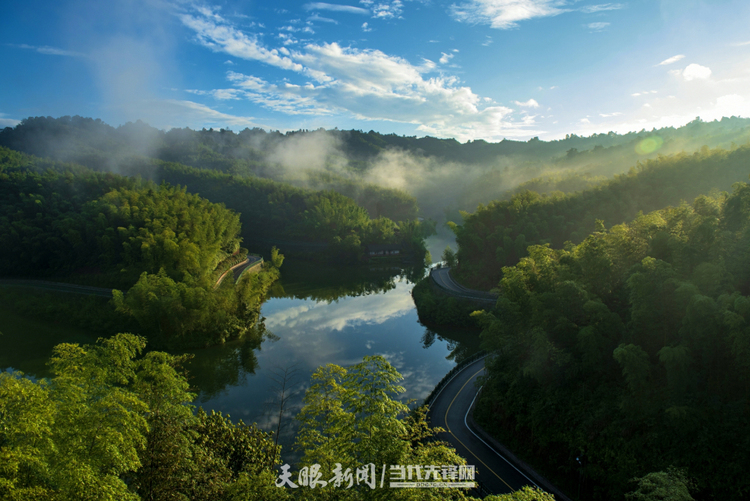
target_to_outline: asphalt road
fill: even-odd
[[[435,268],[430,271],[430,276],[435,283],[441,288],[445,290],[452,295],[463,298],[494,303],[497,299],[496,295],[488,292],[469,289],[459,284],[452,279],[449,272],[450,268],[445,267],[441,268]]]
[[[503,494],[515,491],[526,485],[535,486],[533,481],[504,458],[470,430],[466,422],[466,417],[478,391],[474,384],[478,376],[484,373],[484,358],[469,365],[456,375],[443,389],[433,403],[428,414],[431,425],[446,429],[447,433],[440,433],[437,438],[449,442],[461,456],[467,460],[467,464],[476,466],[476,480],[480,482],[486,490],[493,494]]]

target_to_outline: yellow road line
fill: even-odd
[[[445,414],[444,420],[446,429],[455,439],[459,443],[471,454],[486,468],[507,486],[512,491],[516,491],[508,483],[488,466],[478,457],[462,442],[452,432],[448,424],[448,414],[453,404],[458,396],[467,384],[473,379],[481,372],[485,369],[480,369],[467,380],[461,388],[456,394],[451,402],[448,407]]]

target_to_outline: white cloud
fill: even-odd
[[[459,4],[453,4],[451,8],[452,14],[457,20],[474,24],[489,24],[492,28],[507,29],[516,27],[520,21],[541,17],[555,16],[568,11],[562,8],[566,3],[562,0],[470,0]]]
[[[321,2],[315,2],[313,3],[309,3],[304,5],[305,10],[325,10],[358,14],[369,15],[370,11],[364,8],[346,5],[336,4],[332,4]]]
[[[277,328],[292,329],[300,332],[342,330],[346,328],[364,324],[381,324],[387,321],[407,314],[413,310],[413,301],[406,287],[399,287],[387,295],[377,294],[343,298],[333,303],[307,301],[303,304],[275,312],[267,316],[265,323],[270,329]]]
[[[316,14],[313,15],[309,17],[308,18],[308,22],[318,21],[319,22],[324,22],[334,24],[338,24],[338,21],[334,20],[334,19],[322,17]]]
[[[684,58],[686,56],[684,55],[675,55],[663,61],[658,64],[659,66],[664,65],[668,65],[676,62]]]
[[[600,116],[604,118],[619,116],[623,114],[620,112],[614,112],[612,113],[607,114],[605,113],[600,113]]]
[[[362,4],[367,6],[372,9],[372,17],[376,18],[385,19],[397,18],[400,17],[403,11],[403,4],[401,0],[391,0],[390,3],[387,1],[380,1],[376,3],[372,0],[360,0]]]
[[[226,60],[224,63],[224,64],[228,65],[232,65],[236,64],[234,62],[230,60]]]
[[[295,71],[302,71],[302,66],[293,62],[289,57],[279,56],[278,50],[268,50],[259,43],[256,38],[247,36],[242,32],[229,25],[218,15],[211,13],[211,16],[204,15],[200,17],[185,14],[179,17],[183,24],[195,31],[199,42],[215,51],[223,51],[233,56],[248,59],[261,61],[273,66]]]
[[[579,122],[585,124],[589,124],[591,123],[589,119],[587,118],[583,118],[579,120]]]
[[[712,72],[710,68],[693,63],[689,65],[683,70],[682,74],[683,78],[687,81],[696,80],[703,80],[707,79],[711,76]]]
[[[367,22],[364,22],[361,27],[364,32],[368,32],[372,31],[372,28],[369,27]]]
[[[537,101],[533,99],[529,99],[528,101],[524,102],[514,101],[516,105],[523,107],[526,107],[537,108],[540,106],[538,102]]]
[[[5,118],[4,119],[5,114],[4,113],[0,113],[0,127],[15,127],[20,121],[15,119]]]
[[[229,99],[240,96],[270,109],[291,115],[344,115],[360,120],[380,120],[415,124],[418,130],[443,137],[455,137],[460,140],[480,138],[496,140],[535,133],[533,116],[514,121],[512,109],[486,102],[454,76],[429,75],[437,69],[436,63],[425,59],[416,65],[402,58],[386,54],[378,50],[343,47],[335,43],[325,44],[310,43],[296,50],[283,51],[264,47],[257,39],[236,30],[222,19],[192,16],[182,16],[183,22],[196,31],[200,42],[212,50],[225,52],[246,59],[255,60],[294,72],[291,78],[270,82],[251,75],[229,72],[227,78],[241,93],[234,94],[213,92],[213,96]],[[446,63],[456,52],[442,53],[441,62]],[[539,104],[531,100],[523,105],[531,107]]]
[[[595,23],[590,23],[586,26],[593,31],[601,31],[605,28],[611,24],[612,23],[606,22],[593,22]]]
[[[612,119],[598,123],[593,119],[589,125],[584,124],[572,132],[583,135],[587,135],[604,130],[611,130],[622,133],[636,130],[669,127],[679,127],[693,120],[698,116],[704,121],[719,120],[723,117],[735,116],[750,117],[750,59],[738,59],[733,65],[725,65],[715,68],[722,78],[711,77],[707,80],[686,82],[681,69],[670,70],[678,81],[666,82],[669,86],[659,90],[659,94],[652,91],[638,93],[648,98],[648,102],[635,102],[636,106],[619,117],[619,123],[609,123]],[[704,75],[708,74],[707,68],[699,72]]]
[[[206,126],[224,127],[233,126],[241,128],[250,127],[248,128],[259,127],[269,129],[268,125],[260,123],[253,118],[228,114],[213,109],[205,105],[191,101],[171,99],[167,100],[157,100],[153,99],[136,102],[131,102],[130,105],[141,119],[155,127],[168,129],[174,127],[183,127],[187,126],[200,128]]]
[[[439,61],[442,64],[447,64],[454,56],[454,54],[448,54],[444,52],[442,52],[442,55]]]
[[[238,100],[245,96],[237,89],[216,89],[209,91],[190,89],[185,91],[197,95],[209,95],[213,97],[218,100]]]
[[[625,6],[624,4],[614,3],[608,3],[606,4],[592,5],[584,7],[580,10],[585,13],[595,13],[599,12],[623,9]]]
[[[62,49],[56,47],[46,46],[36,46],[24,44],[6,44],[10,46],[28,50],[33,50],[41,54],[48,55],[52,55],[72,57],[87,57],[87,55],[79,52]]]
[[[744,42],[740,42],[729,44],[732,46],[738,47],[741,46],[745,46],[750,45],[750,41],[746,41]]]

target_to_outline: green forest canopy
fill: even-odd
[[[750,171],[750,146],[742,146],[730,151],[706,148],[695,154],[682,154],[658,158],[639,165],[629,172],[579,192],[565,194],[557,191],[544,196],[532,191],[519,192],[509,200],[493,202],[486,206],[480,206],[474,214],[464,213],[462,225],[451,225],[457,237],[459,266],[455,273],[457,278],[474,287],[488,289],[497,286],[502,274],[503,267],[513,265],[526,255],[528,246],[548,243],[553,248],[562,248],[567,240],[577,244],[601,224],[610,227],[632,219],[641,211],[647,212],[695,198],[714,189],[729,190],[734,182],[746,180]]]
[[[596,231],[578,244],[555,250],[548,245],[532,246],[516,266],[503,268],[500,298],[493,313],[480,314],[482,346],[496,354],[487,365],[488,377],[477,408],[477,419],[513,450],[534,458],[551,470],[584,475],[590,499],[616,499],[628,490],[629,479],[673,466],[685,469],[702,499],[744,499],[750,494],[750,481],[745,467],[750,463],[750,405],[750,184],[737,183],[731,195],[699,196],[691,205],[683,204],[639,216],[630,223]]]

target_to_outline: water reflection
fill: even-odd
[[[365,355],[383,355],[404,376],[405,398],[423,400],[457,361],[479,349],[477,332],[428,330],[419,323],[411,294],[414,280],[423,275],[424,269],[410,270],[386,266],[368,270],[293,264],[288,269],[285,263],[280,283],[262,309],[264,333],[242,342],[197,351],[189,369],[194,378],[190,381],[199,391],[199,402],[204,408],[218,410],[275,432],[281,419],[280,441],[285,461],[295,460],[290,448],[296,429],[294,417],[302,407],[302,401],[311,374],[317,367],[330,363],[346,366],[360,362]],[[278,376],[293,370],[294,375],[282,392]]]
[[[247,381],[247,376],[255,374],[258,363],[256,352],[267,339],[272,341],[276,339],[274,335],[266,329],[262,319],[243,339],[231,342],[224,345],[193,352],[194,357],[186,365],[190,380],[191,386],[195,386],[194,391],[199,391],[201,400],[206,401],[215,396],[230,386],[244,385]]]
[[[448,327],[434,328],[425,327],[421,340],[424,348],[426,349],[433,345],[436,340],[444,341],[448,350],[451,352],[445,357],[455,362],[459,363],[480,351],[480,340],[478,331]]]

